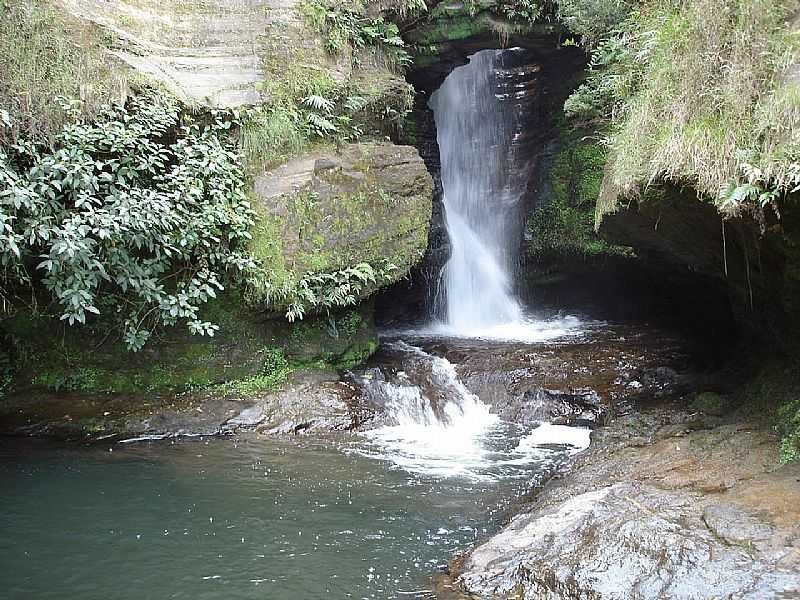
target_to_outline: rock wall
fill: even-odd
[[[632,204],[604,217],[600,226],[600,233],[609,240],[634,247],[641,260],[673,280],[690,277],[704,280],[722,292],[721,304],[714,309],[719,313],[730,310],[736,325],[747,338],[760,345],[790,353],[797,351],[797,333],[800,329],[800,312],[797,300],[800,289],[798,246],[800,227],[797,208],[790,199],[782,208],[780,221],[767,210],[762,224],[748,216],[725,220],[714,205],[700,199],[690,190],[665,185],[652,189],[642,202]]]
[[[336,61],[327,56],[318,37],[310,35],[303,23],[295,0],[239,0],[204,2],[191,2],[172,0],[153,2],[86,0],[60,0],[65,9],[74,15],[101,25],[110,33],[109,52],[136,70],[160,82],[184,101],[213,107],[230,107],[258,104],[269,100],[263,81],[269,73],[264,64],[283,47],[293,44],[308,51],[307,60],[341,78],[347,77],[349,66],[345,59]]]

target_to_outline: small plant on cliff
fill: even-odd
[[[286,315],[290,322],[303,318],[309,308],[328,310],[341,307],[352,306],[356,304],[362,290],[367,286],[375,283],[389,271],[397,269],[394,265],[388,265],[383,269],[378,271],[365,262],[346,269],[330,273],[306,273],[291,291],[288,297],[290,301]]]
[[[608,38],[611,33],[615,31],[628,16],[636,0],[558,0],[557,15],[560,21],[564,23],[571,32],[581,37],[582,44],[588,48],[592,48],[601,40]]]
[[[404,46],[397,24],[385,20],[382,16],[376,17],[367,16],[366,6],[361,2],[355,0],[348,2],[325,0],[304,0],[301,5],[302,13],[311,25],[324,36],[325,47],[330,54],[338,54],[349,48],[355,50],[368,46],[379,46],[392,58],[395,64],[406,65],[410,62],[410,58]]]
[[[248,296],[250,301],[285,308],[285,317],[291,322],[303,319],[309,311],[328,313],[332,310],[356,305],[361,294],[365,288],[385,282],[398,267],[387,260],[376,268],[368,263],[361,263],[341,270],[329,272],[307,272],[298,279],[292,278],[285,279],[280,285],[275,285],[271,273],[256,268],[249,278],[249,291]]]
[[[83,324],[92,318],[109,319],[109,326],[119,327],[129,348],[139,350],[157,327],[183,324],[194,334],[214,335],[217,326],[199,318],[200,306],[217,295],[228,275],[255,267],[253,261],[243,250],[254,217],[245,195],[239,156],[228,134],[231,122],[227,115],[215,112],[201,122],[182,121],[178,103],[160,94],[146,93],[123,104],[106,108],[95,121],[81,120],[67,102],[63,108],[74,116],[55,139],[54,149],[23,140],[0,150],[0,275],[4,290],[16,290],[16,301],[45,295],[58,307],[57,315],[69,324]]]

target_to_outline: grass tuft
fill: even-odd
[[[125,88],[125,83],[119,72],[113,73],[107,62],[99,29],[92,24],[68,17],[49,1],[17,0],[0,0],[0,54],[2,61],[0,72],[0,107],[12,113],[14,126],[11,130],[0,128],[0,141],[22,137],[47,142],[60,131],[68,116],[53,100],[57,95],[80,101],[84,111],[90,113],[120,94],[114,91]]]
[[[743,163],[755,165],[768,172],[768,178],[774,180],[796,168],[800,137],[800,90],[789,74],[797,58],[796,34],[790,33],[787,18],[800,6],[797,0],[653,0],[644,2],[621,27],[612,57],[606,56],[590,83],[612,96],[610,112],[613,121],[609,161],[598,203],[598,216],[614,211],[619,196],[635,196],[650,183],[664,180],[693,186],[702,196],[718,199],[725,188],[743,180]],[[607,51],[612,46],[600,44],[599,52]]]

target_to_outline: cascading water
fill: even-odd
[[[502,420],[476,395],[468,390],[458,376],[455,366],[445,358],[436,356],[402,341],[386,342],[385,349],[398,355],[404,370],[399,371],[393,380],[386,380],[382,372],[375,370],[362,382],[365,396],[381,408],[388,421],[385,425],[369,431],[365,435],[373,444],[357,448],[364,455],[390,461],[406,471],[434,477],[458,477],[473,480],[489,480],[530,475],[532,462],[539,465],[539,471],[544,474],[571,453],[584,449],[589,443],[589,430],[543,423],[531,432]]]
[[[502,61],[508,51],[486,50],[471,56],[469,64],[455,69],[431,98],[429,104],[434,113],[440,154],[446,225],[451,245],[451,254],[442,274],[444,288],[439,298],[447,327],[454,333],[467,335],[500,326],[522,322],[522,309],[512,293],[512,278],[521,236],[521,199],[524,182],[517,181],[509,163],[515,129],[510,94],[502,93]]]

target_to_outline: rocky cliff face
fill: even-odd
[[[782,208],[780,220],[766,212],[767,221],[761,223],[747,216],[724,220],[714,205],[700,200],[691,191],[665,186],[653,190],[643,202],[632,204],[604,217],[600,226],[601,235],[614,242],[632,246],[643,261],[675,281],[689,277],[704,280],[724,293],[722,300],[730,305],[717,307],[720,314],[729,309],[736,324],[743,334],[752,341],[791,353],[797,350],[797,334],[800,323],[797,300],[800,289],[797,243],[800,233],[795,206],[791,200]]]
[[[271,74],[265,64],[274,55],[283,55],[304,50],[307,62],[340,78],[348,77],[349,67],[348,60],[334,60],[327,56],[318,37],[309,32],[303,22],[295,0],[232,0],[228,2],[188,2],[173,0],[145,4],[133,1],[64,0],[60,3],[73,15],[94,22],[109,32],[109,52],[136,71],[156,80],[186,102],[215,107],[230,107],[259,104],[269,99],[263,84],[265,77]]]

